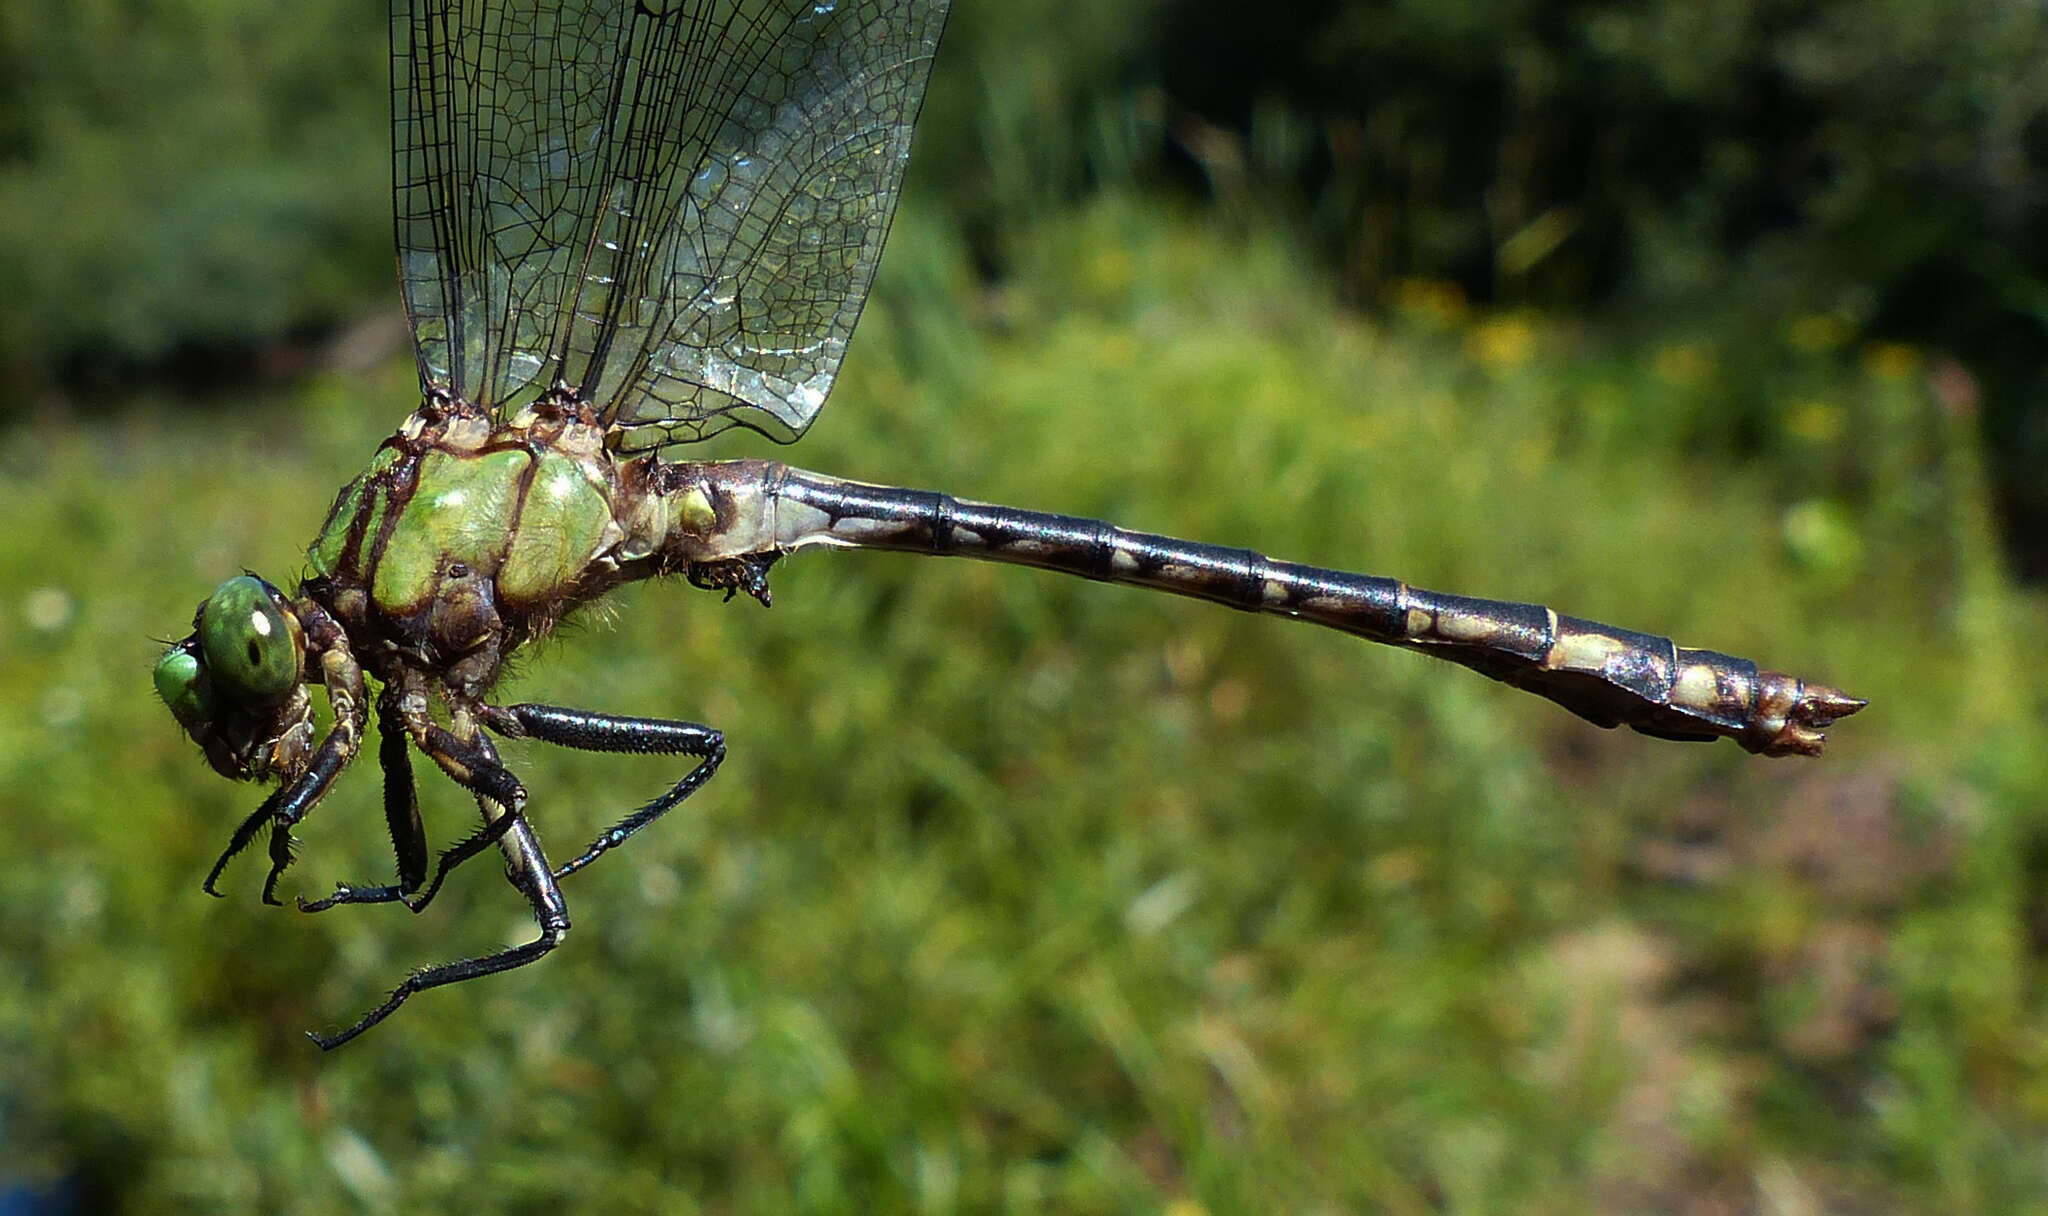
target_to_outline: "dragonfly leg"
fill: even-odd
[[[398,883],[389,885],[338,884],[332,896],[317,901],[297,900],[300,911],[317,912],[341,904],[394,902],[419,889],[426,877],[427,847],[408,750],[408,733],[397,708],[398,696],[395,685],[388,685],[378,700],[379,762],[383,773],[385,813],[396,859]]]
[[[706,783],[722,764],[726,751],[722,733],[711,727],[683,721],[619,716],[538,704],[521,704],[504,711],[518,724],[516,734],[574,749],[597,752],[697,756],[700,761],[665,793],[646,804],[597,837],[582,855],[553,872],[557,880],[583,868],[673,808]],[[493,720],[493,726],[502,730],[509,725]]]
[[[397,696],[388,686],[378,705],[378,725],[380,736],[379,760],[384,779],[384,806],[388,829],[392,842],[401,891],[416,891],[425,879],[428,849],[418,806],[417,793],[407,746],[407,734],[397,708]]]
[[[216,887],[217,881],[231,860],[247,846],[266,823],[273,818],[277,806],[282,800],[290,787],[281,786],[268,796],[258,808],[247,817],[234,833],[229,844],[213,865],[202,885],[205,892],[218,898],[225,896]]]
[[[308,1031],[308,1037],[323,1050],[332,1050],[354,1039],[392,1014],[413,994],[433,988],[514,969],[537,960],[559,945],[569,926],[566,916],[557,923],[543,923],[540,936],[533,941],[488,955],[428,967],[409,975],[384,1002],[346,1029],[331,1036]]]
[[[421,969],[406,977],[386,1000],[349,1027],[331,1036],[309,1031],[309,1037],[324,1050],[332,1050],[353,1039],[391,1015],[414,993],[514,969],[537,960],[558,946],[571,925],[566,906],[542,849],[525,819],[493,795],[478,791],[478,800],[491,826],[442,856],[442,869],[424,897],[429,899],[452,864],[449,857],[477,840],[502,842],[507,862],[507,876],[531,904],[541,932],[533,941],[478,957],[461,959]],[[475,766],[477,771],[496,770],[524,799],[524,793],[504,769],[488,739],[479,734],[467,747],[463,762]],[[449,741],[460,741],[442,731]]]
[[[750,554],[725,560],[706,562],[692,562],[685,568],[685,577],[692,585],[705,590],[724,590],[724,602],[729,602],[742,590],[765,607],[771,606],[772,598],[766,577],[768,569],[782,556],[778,551],[764,554]]]
[[[452,869],[501,841],[516,827],[530,835],[523,819],[527,793],[516,777],[502,765],[494,749],[479,730],[472,739],[463,739],[429,721],[413,735],[417,743],[453,779],[474,792],[484,813],[485,823],[477,832],[441,853],[432,878],[423,890],[404,899],[411,911],[422,912],[434,898]]]

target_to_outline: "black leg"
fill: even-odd
[[[436,895],[450,872],[459,865],[496,844],[504,837],[514,824],[524,822],[520,814],[508,811],[486,821],[483,827],[457,844],[442,852],[432,880],[423,891],[405,901],[410,909],[416,913],[424,910]]]
[[[465,741],[436,725],[428,725],[413,738],[448,775],[480,797],[504,809],[503,815],[487,816],[482,828],[441,854],[430,883],[416,893],[403,882],[393,886],[355,886],[341,883],[329,897],[316,901],[300,901],[301,911],[321,912],[338,905],[403,901],[412,912],[421,912],[431,903],[454,868],[501,841],[514,823],[522,822],[527,795],[521,783],[501,764],[486,740]],[[424,872],[424,841],[422,829],[418,867]],[[407,808],[410,824],[418,824],[416,806]],[[387,820],[393,813],[391,793],[387,785]],[[409,863],[402,845],[398,860],[402,868]]]
[[[297,898],[297,906],[300,911],[310,913],[320,912],[339,905],[350,904],[371,904],[403,901],[406,893],[398,884],[367,886],[339,882],[330,896],[317,900],[309,900],[302,896]]]
[[[318,747],[304,773],[279,787],[241,824],[202,885],[209,894],[220,896],[214,885],[232,857],[245,848],[266,821],[272,826],[268,852],[272,863],[263,886],[262,899],[266,904],[280,904],[274,892],[282,873],[292,862],[290,829],[303,819],[322,799],[342,769],[355,757],[362,726],[361,708],[362,682],[351,658],[344,654],[337,665],[354,674],[354,687],[330,691],[330,701],[336,712],[336,723]]]
[[[425,749],[443,770],[482,799],[495,804],[502,812],[495,816],[486,813],[484,827],[441,854],[431,881],[422,891],[404,900],[413,912],[423,911],[438,893],[450,872],[458,865],[499,842],[516,823],[523,827],[523,811],[528,796],[522,784],[503,766],[490,743],[479,733],[474,742],[461,739],[438,726],[429,726],[424,733]]]
[[[487,806],[485,813],[505,842],[508,876],[528,899],[541,929],[536,940],[480,957],[459,960],[419,970],[406,978],[385,1001],[345,1030],[330,1036],[309,1032],[309,1037],[325,1051],[348,1042],[391,1015],[414,993],[520,967],[539,959],[558,945],[570,927],[565,903],[529,824],[501,804],[494,817]],[[487,739],[479,738],[472,750],[473,759],[503,771]],[[490,798],[480,794],[480,803]]]
[[[556,948],[570,924],[557,879],[585,866],[681,802],[709,779],[726,754],[722,734],[706,726],[669,720],[628,718],[542,705],[523,705],[504,709],[482,706],[477,717],[498,732],[595,752],[698,756],[699,763],[663,794],[598,837],[578,859],[552,871],[524,814],[526,791],[500,761],[488,738],[479,733],[465,740],[430,722],[406,723],[411,737],[446,773],[476,793],[487,823],[481,830],[442,854],[432,879],[416,897],[408,898],[397,888],[340,888],[330,899],[306,906],[314,910],[346,902],[383,902],[402,898],[417,911],[431,900],[452,868],[496,843],[506,854],[508,876],[533,906],[541,932],[534,941],[476,958],[463,959],[414,972],[387,999],[351,1026],[335,1035],[309,1035],[321,1048],[330,1050],[351,1040],[394,1013],[413,993],[524,966]],[[407,863],[387,766],[387,814],[399,852],[402,883]],[[248,827],[249,837],[262,826],[260,819]],[[416,823],[416,808],[405,817]]]
[[[265,823],[271,820],[278,804],[283,800],[287,788],[281,786],[270,794],[259,807],[238,826],[228,846],[216,861],[202,885],[205,892],[216,897],[224,897],[215,884],[233,857],[246,847]]]
[[[356,743],[351,739],[346,752],[324,749],[316,754],[306,774],[284,789],[282,798],[276,802],[272,812],[272,827],[268,853],[272,863],[262,889],[262,902],[272,905],[281,905],[274,892],[283,872],[293,861],[291,829],[317,805],[343,767],[353,758]]]
[[[283,872],[293,861],[290,832],[318,803],[340,771],[353,756],[354,745],[352,740],[347,752],[323,750],[317,753],[307,773],[280,791],[278,796],[266,802],[271,811],[270,868],[262,888],[262,899],[265,904],[279,905],[275,890]]]
[[[347,1029],[330,1036],[308,1031],[308,1037],[323,1050],[332,1050],[352,1040],[396,1011],[411,995],[428,989],[513,969],[537,960],[559,944],[569,925],[565,920],[558,925],[544,925],[540,936],[531,942],[478,958],[464,959],[423,969],[407,977],[384,1002]]]
[[[428,848],[419,811],[405,728],[396,708],[397,695],[388,689],[378,704],[378,723],[380,735],[379,761],[384,777],[384,804],[388,830],[392,840],[400,888],[406,892],[417,890],[425,879]]]
[[[698,756],[701,761],[665,793],[629,815],[593,841],[581,856],[555,870],[557,880],[581,869],[677,805],[709,780],[721,763],[726,752],[722,734],[713,728],[682,721],[625,717],[537,704],[511,706],[509,712],[526,736],[562,746],[594,752]]]
[[[378,700],[379,761],[384,777],[384,801],[387,824],[393,844],[399,882],[392,885],[338,884],[332,896],[314,902],[301,897],[297,900],[300,911],[319,912],[340,904],[394,902],[419,889],[425,878],[428,849],[418,807],[416,789],[409,758],[407,732],[397,710],[397,693],[390,686]]]
[[[290,831],[291,823],[279,815],[273,821],[268,849],[271,865],[263,886],[261,896],[263,904],[279,905],[275,890],[283,872],[293,861],[292,842]]]

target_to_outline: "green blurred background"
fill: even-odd
[[[310,919],[259,905],[260,861],[243,860],[211,901],[197,882],[255,795],[212,776],[149,693],[148,664],[212,585],[245,565],[288,580],[332,496],[415,400],[388,252],[384,14],[373,5],[271,0],[29,0],[0,8],[0,1211],[542,1211],[2048,1212],[2048,733],[2042,718],[2048,276],[2048,62],[2039,7],[1980,0],[1563,2],[961,0],[933,83],[902,215],[834,403],[792,457],[818,470],[1078,513],[1476,594],[1532,599],[1838,683],[1874,702],[1813,762],[1608,733],[1469,673],[1311,629],[1020,570],[882,556],[805,556],[778,567],[772,612],[669,585],[629,589],[515,671],[505,696],[699,719],[726,730],[733,758],[703,794],[566,887],[578,929],[540,966],[424,996],[360,1043],[323,1059],[299,1031],[349,1021],[409,968],[525,936],[525,908],[487,864],[466,869],[424,916],[366,907]],[[510,750],[558,854],[673,780],[675,766]],[[374,773],[359,765],[309,824],[287,895],[389,870]],[[466,831],[465,799],[422,772],[434,840]]]

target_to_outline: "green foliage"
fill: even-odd
[[[2048,195],[2048,11],[1998,0],[1884,0],[1878,3],[1687,0],[1622,5],[1599,0],[1355,0],[1297,7],[1247,33],[1241,5],[1179,0],[1162,21],[1156,60],[1166,94],[1195,112],[1175,125],[1219,196],[1295,204],[1357,299],[1384,301],[1410,276],[1456,280],[1473,298],[1650,318],[1659,332],[1686,316],[1729,338],[1800,312],[1838,316],[1853,335],[1912,342],[1960,357],[1986,389],[1980,404],[2017,552],[2033,571],[2048,570],[2048,484],[2037,473],[2048,461],[2047,383],[2038,354],[2048,337]]]
[[[169,403],[102,427],[15,432],[0,453],[0,810],[14,861],[0,877],[0,1119],[13,1171],[82,1172],[111,1211],[484,1211],[1647,1211],[1703,1200],[1818,1209],[2042,1210],[2038,1139],[2048,1112],[2037,940],[2048,773],[2037,689],[2041,611],[2000,579],[1981,475],[1910,354],[1783,356],[1804,397],[1859,420],[1830,430],[1825,409],[1761,464],[1688,443],[1674,401],[1737,374],[1692,332],[1621,349],[1530,313],[1475,314],[1421,285],[1387,325],[1342,313],[1293,248],[1116,201],[1025,234],[1002,289],[976,292],[948,226],[906,215],[836,400],[795,455],[820,470],[1072,511],[1483,594],[1527,596],[1836,679],[1874,701],[1818,761],[1795,763],[1601,732],[1472,674],[1319,631],[1017,569],[886,556],[805,554],[777,568],[772,612],[671,584],[636,588],[528,660],[505,695],[694,718],[726,730],[733,758],[686,807],[567,885],[577,930],[539,966],[423,996],[362,1041],[323,1059],[297,1033],[349,1019],[410,967],[530,934],[526,913],[487,862],[468,867],[425,915],[356,907],[309,918],[257,904],[261,858],[242,858],[213,902],[196,883],[259,792],[214,778],[148,693],[147,668],[202,594],[246,563],[288,579],[338,487],[412,401],[410,367],[323,378],[225,414]],[[674,777],[672,764],[511,749],[557,855]],[[285,895],[389,873],[373,766],[361,762],[309,823]],[[452,842],[470,821],[456,790],[421,766],[429,829]]]
[[[1858,293],[1859,320],[1919,324],[1933,321],[1931,301],[1902,298],[1952,272],[1991,288],[1985,307],[2040,311],[2039,181],[2048,81],[2040,73],[2048,16],[1991,0],[1891,0],[1878,4],[1703,3],[1696,0],[1620,5],[1584,0],[1448,3],[1431,0],[1357,0],[1306,7],[1248,34],[1235,6],[1181,0],[1163,19],[1158,66],[1172,95],[1244,133],[1252,180],[1310,181],[1324,193],[1320,213],[1346,247],[1343,269],[1370,296],[1403,275],[1453,276],[1492,299],[1578,305],[1613,292],[1692,300],[1726,291],[1731,275],[1793,284],[1807,307],[1834,292]],[[1257,127],[1289,116],[1309,122],[1292,138],[1263,138]],[[1249,37],[1257,60],[1230,68],[1229,40]]]
[[[0,260],[0,366],[13,365],[13,390],[71,360],[154,361],[191,347],[259,347],[310,321],[328,318],[389,286],[387,67],[380,6],[280,3],[275,0],[50,3],[33,0],[0,11],[0,75],[7,93],[0,117]],[[120,377],[101,368],[87,379],[116,382]],[[0,395],[0,412],[19,403]]]
[[[2042,202],[2048,88],[2042,8],[1999,0],[1880,0],[1876,3],[1336,0],[1259,11],[1210,0],[1017,0],[958,6],[920,132],[912,195],[941,200],[987,275],[1007,276],[1035,225],[1098,189],[1193,176],[1222,213],[1253,225],[1295,216],[1353,300],[1396,305],[1410,279],[1457,282],[1471,299],[1654,320],[1648,343],[1685,317],[1739,354],[1790,316],[1833,316],[1851,340],[1878,337],[1946,353],[1970,369],[2014,550],[2031,570],[2048,569],[2048,482],[2041,360],[2048,295]],[[54,373],[101,386],[189,352],[251,351],[330,323],[389,291],[385,38],[380,5],[259,0],[25,1],[0,10],[0,232],[1,415],[16,415]],[[1748,445],[1775,427],[1771,367],[1757,378],[1727,377],[1739,408],[1702,398],[1696,431],[1727,426]]]
[[[188,355],[255,351],[348,314],[390,291],[388,72],[384,5],[263,0],[27,0],[0,9],[0,232],[0,349],[0,416],[17,414],[35,384],[58,374],[94,387],[124,384],[131,373]],[[1070,197],[1080,178],[1132,159],[1140,137],[1127,129],[1123,67],[1146,5],[1029,0],[997,6],[964,6],[953,26],[920,142],[920,166],[956,166],[931,175],[978,224],[1026,222],[1035,210]]]

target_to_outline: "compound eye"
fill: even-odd
[[[214,715],[209,681],[190,640],[169,649],[160,659],[154,671],[154,683],[160,697],[188,732],[197,735],[207,728]]]
[[[297,622],[277,604],[267,583],[246,574],[224,582],[203,606],[198,624],[200,647],[207,673],[222,692],[248,705],[274,702],[289,693],[300,681],[304,650]]]

